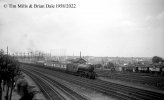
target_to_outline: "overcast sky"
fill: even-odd
[[[117,57],[115,56],[124,57],[148,57],[157,56],[164,57],[164,0],[0,0],[0,48],[4,49],[8,46],[11,53],[20,51],[21,52],[26,52],[30,49],[31,50],[39,50],[49,52],[64,50],[65,55],[79,55],[80,50],[83,56],[102,56]],[[4,8],[4,4],[21,4],[19,3],[28,4],[65,4],[70,3],[76,4],[76,8],[11,8]]]

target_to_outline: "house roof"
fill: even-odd
[[[82,58],[77,58],[76,59],[72,59],[68,60],[71,61],[73,63],[80,63],[80,64],[88,62],[84,59]]]

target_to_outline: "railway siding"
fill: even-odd
[[[126,72],[128,73],[123,72],[119,72],[103,71],[97,71],[97,72],[100,77],[103,77],[111,79],[123,81],[128,82],[135,84],[138,83],[136,84],[141,84],[147,86],[155,87],[162,90],[163,89],[164,91],[164,76],[158,75],[153,75],[146,73],[136,73],[128,72],[130,73]]]
[[[99,77],[99,79],[105,81],[109,82],[123,85],[132,87],[136,88],[150,91],[164,94],[164,91],[163,90],[159,90],[159,88],[147,86],[144,85],[144,86],[140,84],[136,84],[128,82],[118,80],[108,79],[110,78]]]

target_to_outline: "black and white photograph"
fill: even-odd
[[[0,100],[164,100],[164,0],[0,0]]]

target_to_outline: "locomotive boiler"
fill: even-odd
[[[91,79],[95,79],[95,75],[96,77],[94,70],[94,66],[90,64],[67,64],[66,69],[66,71],[73,73],[82,77],[90,78]]]

